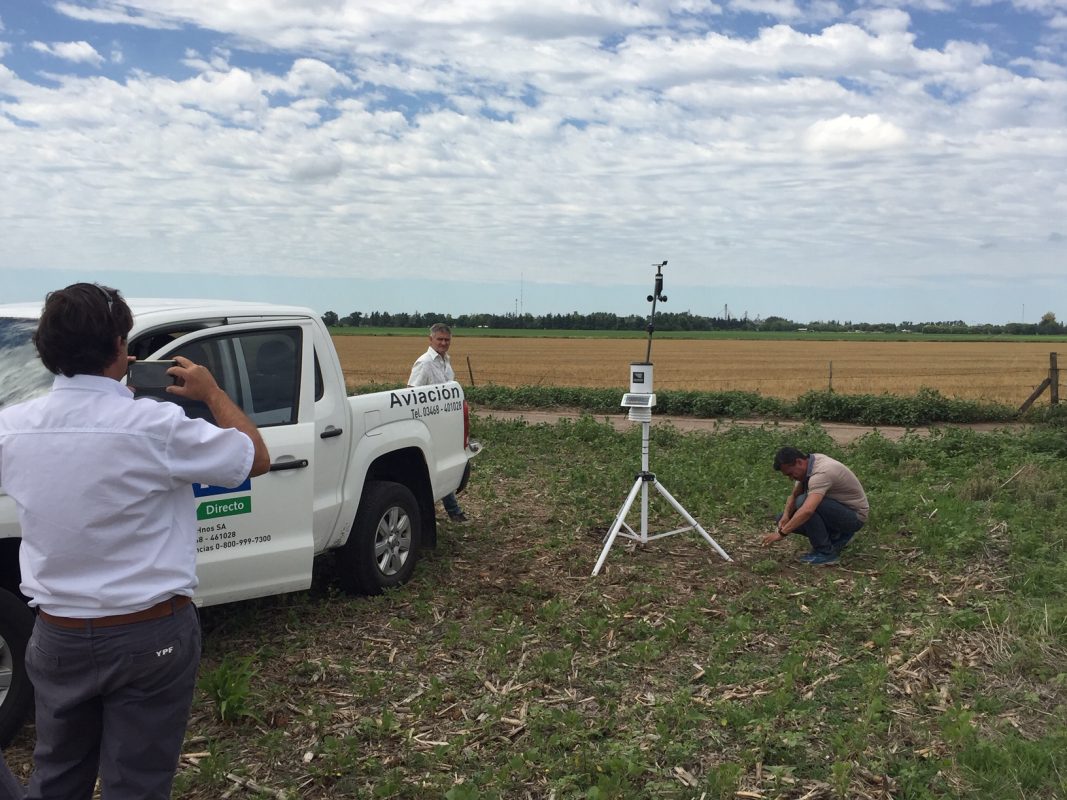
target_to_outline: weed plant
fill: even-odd
[[[256,656],[250,655],[239,657],[228,654],[213,668],[202,673],[199,680],[199,690],[213,702],[217,717],[221,722],[230,723],[246,718],[254,717],[250,687],[255,673],[253,665]]]
[[[475,417],[473,433],[486,443],[462,502],[472,522],[458,527],[442,521],[437,551],[425,553],[411,584],[376,598],[348,598],[337,591],[336,562],[322,559],[313,591],[205,610],[205,663],[174,797],[199,800],[227,796],[250,780],[265,796],[476,800],[548,797],[655,800],[754,798],[1067,798],[1067,500],[1062,428],[1050,426],[1015,434],[946,429],[893,442],[874,434],[840,447],[815,423],[791,430],[727,427],[711,435],[652,425],[651,460],[658,477],[735,560],[726,563],[692,531],[641,546],[620,539],[597,579],[588,575],[640,462],[640,429],[620,433],[590,417],[537,426]],[[761,547],[790,486],[770,465],[774,449],[787,443],[840,458],[858,473],[870,494],[872,516],[834,568],[815,568],[796,563],[803,537]],[[653,495],[649,513],[652,533],[678,526],[676,513]],[[249,724],[224,724],[220,700],[245,713]]]
[[[885,394],[841,394],[828,391],[810,391],[791,401],[763,396],[755,392],[733,391],[712,392],[668,390],[657,391],[657,411],[662,414],[708,418],[774,418],[911,427],[944,424],[1009,421],[1018,418],[1018,411],[1006,405],[946,397],[936,390],[925,387],[912,396]],[[574,387],[540,386],[510,387],[490,385],[465,388],[466,398],[479,409],[577,409],[594,415],[618,413],[622,389],[601,389]],[[1067,416],[1055,410],[1042,409],[1031,413],[1032,420],[1063,423]],[[397,388],[383,384],[358,387],[357,392]]]
[[[1016,412],[1007,406],[946,397],[934,389],[924,388],[911,397],[887,394],[873,395],[846,395],[826,391],[805,393],[792,404],[791,413],[799,417],[820,421],[846,422],[871,425],[891,425],[912,427],[940,423],[959,423],[1003,421],[1015,418]]]

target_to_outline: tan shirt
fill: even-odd
[[[812,453],[809,458],[808,473],[806,480],[806,490],[808,494],[817,493],[841,503],[856,512],[861,521],[866,522],[869,511],[869,503],[861,484],[853,472],[842,463],[824,454]]]

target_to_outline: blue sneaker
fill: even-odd
[[[799,562],[806,563],[810,563],[813,558],[819,555],[816,551],[811,551],[798,556],[795,559]]]
[[[832,565],[838,563],[838,557],[837,553],[831,553],[827,554],[821,553],[815,553],[809,558],[804,559],[806,563],[813,565]]]

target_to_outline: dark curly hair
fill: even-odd
[[[118,353],[116,339],[126,340],[133,323],[131,311],[117,290],[94,283],[77,283],[48,294],[33,339],[42,363],[53,373],[71,377],[77,374],[102,374]]]
[[[786,446],[779,449],[775,454],[772,468],[776,471],[781,471],[782,466],[794,464],[798,459],[807,459],[809,455],[794,447],[790,446]]]

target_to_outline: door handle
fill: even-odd
[[[309,461],[306,459],[298,459],[294,460],[284,461],[272,463],[269,469],[271,472],[288,470],[301,469],[309,466]]]
[[[332,426],[328,426],[320,435],[321,440],[335,437],[342,435],[344,429]]]

